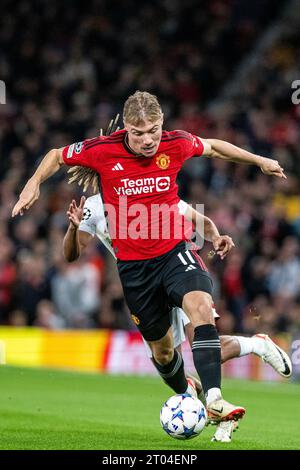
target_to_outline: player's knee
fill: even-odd
[[[194,327],[203,324],[214,324],[214,318],[212,306],[212,300],[210,296],[200,295],[194,298],[186,299],[184,310],[186,307],[190,314],[191,319]]]
[[[162,349],[154,352],[153,355],[156,362],[161,365],[165,365],[169,364],[172,360],[174,355],[174,350],[171,348],[164,348]]]

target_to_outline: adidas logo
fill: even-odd
[[[185,270],[185,272],[195,269],[197,269],[194,265],[190,264]]]
[[[120,163],[117,163],[112,169],[112,171],[120,170],[124,170],[124,169]]]

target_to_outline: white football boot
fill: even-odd
[[[222,398],[221,398],[214,401],[207,406],[208,419],[213,422],[228,421],[232,420],[236,421],[242,418],[246,411],[244,407],[238,406],[233,405],[228,402]]]
[[[236,431],[238,429],[239,425],[238,421],[231,420],[229,421],[222,421],[218,423],[215,433],[211,440],[213,442],[223,442],[227,443],[231,442],[232,438],[232,433]]]
[[[207,408],[208,416],[207,424],[217,424],[221,421],[229,421],[231,420],[236,421],[244,416],[245,412],[245,408],[239,406],[235,406],[226,401],[222,398],[221,398],[211,403]],[[200,380],[195,377],[189,373],[186,374],[188,384],[188,388],[186,393],[189,393],[193,396],[198,397],[203,404],[206,405],[206,401]],[[234,430],[237,426],[235,425]]]
[[[268,335],[264,334],[257,334],[252,337],[262,339],[265,343],[265,353],[260,356],[264,362],[270,365],[278,373],[282,376],[286,378],[290,377],[292,373],[292,366],[291,361],[288,355],[278,346],[274,343]]]
[[[190,377],[187,378],[188,386],[188,387],[185,393],[187,393],[191,395],[192,397],[197,398],[198,398],[197,389],[194,378]]]
[[[205,397],[200,380],[191,374],[190,373],[186,373],[186,377],[188,382],[191,380],[196,390],[198,399],[204,404],[204,406],[206,405],[206,401]]]

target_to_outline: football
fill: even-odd
[[[205,407],[199,399],[195,398],[188,394],[180,394],[170,397],[164,404],[160,413],[160,420],[162,427],[167,434],[172,437],[178,439],[190,439],[195,437],[200,434],[205,426],[207,419],[207,415]]]

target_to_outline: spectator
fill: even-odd
[[[0,237],[0,322],[6,321],[8,312],[9,312],[12,306],[12,292],[16,278],[16,268],[13,262],[14,247],[11,241],[6,237]]]
[[[270,292],[272,296],[279,295],[287,298],[296,299],[300,294],[300,272],[299,249],[299,245],[297,239],[288,236],[285,240],[277,258],[271,266],[270,273],[268,277],[268,281]]]
[[[34,326],[35,326],[51,330],[60,329],[64,328],[65,324],[62,318],[57,314],[55,310],[54,305],[51,301],[47,300],[42,300],[37,304],[36,311],[36,319],[34,322]]]
[[[100,306],[100,278],[98,270],[92,265],[80,259],[76,264],[70,265],[63,261],[60,262],[58,269],[51,281],[52,296],[55,307],[60,315],[64,320],[67,327],[74,328],[87,328],[96,326],[94,318]]]

